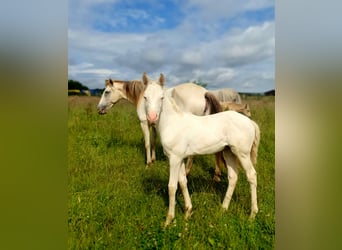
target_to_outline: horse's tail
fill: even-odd
[[[250,155],[251,160],[254,166],[256,165],[257,161],[258,148],[260,141],[260,130],[258,125],[252,119],[251,121],[255,129],[255,135],[253,143],[251,150]]]
[[[222,112],[222,108],[219,101],[212,93],[208,92],[205,93],[206,107],[205,112],[206,114],[208,109],[209,109],[209,113],[207,114],[214,114],[220,112]]]

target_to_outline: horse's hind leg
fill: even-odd
[[[250,184],[251,198],[251,210],[250,219],[254,219],[258,211],[257,198],[257,174],[254,168],[249,155],[245,154],[246,155],[242,155],[238,156],[240,162],[242,166],[246,173],[247,178]]]
[[[223,209],[228,209],[234,190],[238,179],[238,170],[237,159],[235,155],[233,154],[229,148],[226,148],[223,152],[223,156],[227,167],[228,177],[228,182],[229,182],[226,194],[222,204]]]
[[[226,165],[225,161],[223,157],[223,151],[216,153],[215,156],[215,173],[214,178],[213,178],[215,182],[220,182],[221,180],[221,170],[220,163],[222,162]]]
[[[185,169],[186,167],[186,176],[188,176],[191,170],[193,162],[193,157],[191,156],[190,155],[187,159],[186,165]]]

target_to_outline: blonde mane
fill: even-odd
[[[133,101],[135,105],[138,103],[139,99],[145,88],[141,80],[132,80],[132,81],[126,82],[124,85],[124,89],[126,92],[127,98],[128,98]]]
[[[124,90],[127,97],[127,99],[131,100],[136,106],[141,95],[144,90],[144,86],[141,80],[133,80],[129,81],[114,79],[116,80],[108,79],[110,80],[106,80],[106,86],[110,85],[108,84],[113,84],[113,82],[119,83],[123,85],[123,90]]]

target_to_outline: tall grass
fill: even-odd
[[[158,140],[157,145],[157,162],[149,169],[145,170],[145,152],[143,138],[135,108],[126,102],[120,102],[104,116],[97,115],[96,108],[99,99],[95,97],[75,97],[69,97],[68,138],[68,228],[69,234],[68,245],[69,249],[206,249],[210,248],[221,249],[274,249],[275,227],[274,138],[274,97],[251,97],[244,101],[250,103],[253,119],[259,124],[261,131],[261,139],[256,170],[258,174],[258,199],[259,211],[253,224],[248,221],[250,209],[250,195],[249,186],[243,170],[240,171],[239,179],[229,209],[225,213],[220,208],[228,184],[225,170],[221,183],[213,182],[214,168],[214,156],[197,156],[188,179],[188,185],[193,205],[193,214],[188,221],[184,220],[184,203],[181,192],[177,192],[176,218],[166,230],[163,226],[168,207],[168,161]]]

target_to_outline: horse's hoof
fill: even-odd
[[[192,213],[193,213],[191,208],[189,209],[187,209],[185,213],[185,218],[186,220],[191,217]]]
[[[217,175],[215,175],[213,179],[215,182],[221,182],[221,180],[219,176]]]

